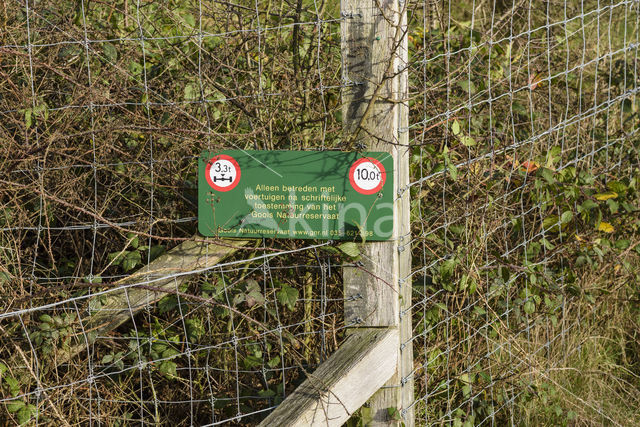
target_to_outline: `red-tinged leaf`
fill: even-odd
[[[520,166],[525,172],[530,173],[534,172],[538,169],[540,165],[536,162],[530,161],[523,161]]]
[[[540,73],[538,73],[534,75],[533,74],[529,76],[528,83],[529,87],[531,91],[535,90],[542,80],[542,77]]]

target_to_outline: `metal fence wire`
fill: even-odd
[[[342,265],[356,262],[333,242],[271,239],[217,242],[194,254],[197,224],[197,157],[203,149],[344,150],[341,92],[360,83],[348,80],[341,52],[340,24],[359,16],[342,13],[340,2],[320,0],[273,1],[131,0],[5,0],[0,7],[0,165],[0,421],[9,425],[256,425],[342,344],[348,324],[343,313]],[[412,270],[402,281],[412,284],[412,337],[400,346],[413,346],[413,379],[415,400],[398,414],[413,410],[416,425],[632,425],[640,423],[640,382],[638,288],[638,91],[639,1],[409,0],[398,3],[407,12],[408,80],[409,132]],[[369,415],[362,409],[347,424],[367,425]]]

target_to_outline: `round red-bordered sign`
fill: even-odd
[[[209,185],[216,191],[224,192],[232,190],[239,182],[241,175],[241,170],[237,161],[231,156],[223,154],[219,154],[209,160],[205,169],[205,177]]]
[[[386,172],[384,166],[377,160],[373,158],[365,157],[354,162],[349,171],[349,180],[352,186],[358,193],[368,195],[376,193],[382,189],[386,180]]]

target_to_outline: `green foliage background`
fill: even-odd
[[[638,294],[638,2],[425,2],[407,2],[409,52],[414,340],[417,418],[420,424],[454,425],[507,424],[553,425],[634,424],[639,423]],[[4,3],[0,8],[0,165],[0,296],[5,313],[89,294],[138,269],[195,232],[195,158],[202,149],[342,149],[340,90],[344,85],[340,55],[340,14],[338,2],[269,0],[228,2],[171,1],[44,2]],[[327,246],[272,258],[266,266],[261,254],[303,248],[304,241],[265,241],[237,253],[234,259],[248,262],[196,278],[179,290],[189,296],[214,300],[228,308],[171,295],[90,346],[90,355],[59,366],[50,360],[84,338],[78,314],[101,306],[97,297],[90,307],[68,307],[0,318],[0,386],[4,400],[0,418],[14,423],[85,424],[90,420],[115,425],[144,422],[181,425],[215,423],[255,424],[343,340],[341,263],[353,261],[355,248]],[[233,313],[236,309],[278,333],[266,334]],[[349,422],[367,424],[363,413]]]

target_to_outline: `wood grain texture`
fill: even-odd
[[[349,336],[338,350],[333,354],[291,394],[262,422],[259,426],[341,426],[380,387],[395,373],[397,361],[395,357],[399,331],[395,329],[381,329],[379,330],[364,330],[355,332]]]
[[[395,407],[403,413],[405,426],[413,426],[414,415],[411,406],[413,399],[413,382],[411,378],[413,367],[413,355],[411,343],[404,345],[412,336],[411,313],[411,284],[408,278],[411,270],[409,177],[408,116],[408,79],[406,70],[408,61],[405,3],[395,0],[379,1],[369,0],[343,0],[341,13],[344,18],[341,24],[342,40],[343,78],[354,85],[343,89],[343,133],[349,149],[363,149],[389,152],[394,158],[394,191],[396,198],[394,205],[394,232],[391,240],[387,242],[366,243],[360,265],[344,267],[345,323],[354,325],[353,329],[372,327],[390,327],[399,329],[399,338],[396,348],[398,365],[394,376],[369,402],[374,414],[374,424],[383,425],[394,424],[387,412],[388,407]]]

